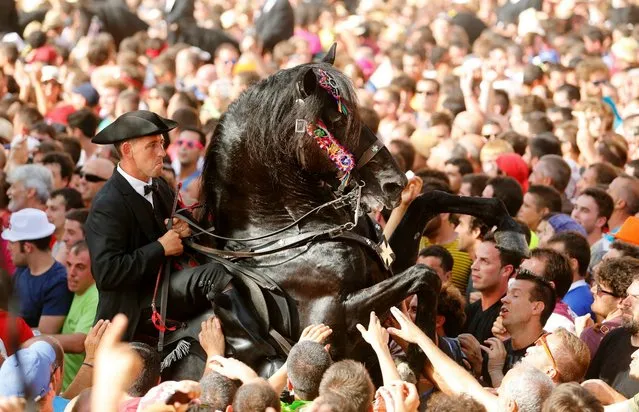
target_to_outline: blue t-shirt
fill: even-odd
[[[53,401],[53,411],[56,412],[64,412],[66,408],[66,407],[70,402],[70,400],[65,399],[59,396],[56,396]]]
[[[20,300],[21,315],[30,327],[34,328],[38,327],[41,315],[52,316],[66,316],[70,308],[74,294],[68,290],[66,268],[60,263],[56,261],[48,271],[41,275],[37,276],[32,275],[28,267],[17,267],[14,277],[15,290]]]

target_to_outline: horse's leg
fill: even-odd
[[[401,273],[369,287],[350,294],[344,302],[347,330],[354,330],[355,324],[367,322],[371,312],[384,313],[392,306],[397,305],[408,296],[417,293],[418,301],[416,324],[431,338],[435,338],[435,319],[438,295],[441,289],[441,282],[437,274],[430,267],[423,265],[415,265]],[[421,370],[425,361],[425,356],[418,348],[411,345],[407,354],[410,365],[416,370]]]
[[[520,231],[519,225],[511,218],[502,202],[498,199],[492,198],[466,197],[454,195],[439,191],[432,191],[419,196],[412,202],[403,218],[389,239],[389,243],[396,256],[392,268],[395,273],[402,272],[415,263],[422,233],[428,221],[441,213],[452,213],[472,215],[482,220],[489,226],[498,226],[498,231],[508,238],[505,242],[501,242],[499,238],[497,243],[506,243],[499,245],[509,249],[518,251],[525,255],[523,248],[527,249],[527,245],[522,244],[523,237],[517,235]]]

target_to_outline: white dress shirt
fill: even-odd
[[[142,181],[132,176],[127,173],[121,168],[119,163],[117,167],[117,172],[121,174],[138,194],[147,200],[153,208],[153,202],[152,191],[145,195],[144,192],[144,186],[152,184],[152,178],[147,182]]]

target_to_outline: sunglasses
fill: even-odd
[[[606,80],[597,80],[595,81],[591,81],[592,85],[597,86],[601,86],[607,84],[608,81]]]
[[[199,149],[203,149],[204,147],[201,142],[198,141],[181,139],[176,142],[179,148],[180,147],[185,146],[190,149],[194,149],[195,148]]]
[[[607,295],[611,296],[615,298],[622,298],[625,296],[620,296],[612,292],[604,290],[599,284],[596,284],[596,292],[597,296]]]
[[[83,172],[80,172],[80,177],[88,182],[95,183],[102,182],[106,182],[108,179],[92,174]]]
[[[551,361],[552,365],[552,367],[556,373],[555,381],[556,380],[558,380],[559,376],[559,372],[557,364],[555,359],[551,351],[547,342],[547,336],[551,334],[549,333],[544,333],[540,338],[535,341],[535,346],[542,346],[548,357]]]

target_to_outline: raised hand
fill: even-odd
[[[104,334],[107,330],[110,324],[110,320],[98,320],[98,321],[89,332],[86,337],[84,342],[85,350],[85,363],[92,363],[95,358],[96,349],[97,349]]]
[[[486,346],[480,345],[481,350],[487,353],[488,357],[488,369],[489,373],[502,373],[507,353],[504,345],[502,341],[495,337],[491,337],[485,341]]]
[[[209,361],[209,367],[214,371],[230,379],[237,379],[245,383],[259,377],[258,376],[255,371],[241,361],[231,358],[225,358],[221,356],[212,356]]]
[[[476,376],[481,374],[483,357],[482,359],[480,344],[474,336],[470,334],[460,334],[458,337],[462,351],[466,357],[471,366],[473,372]]]
[[[131,383],[137,376],[142,367],[141,359],[130,345],[121,341],[128,323],[126,316],[118,313],[114,318],[110,326],[104,333],[101,339],[95,355],[95,366],[94,383],[91,402],[93,410],[116,410],[120,400]]]
[[[421,338],[426,336],[419,328],[416,324],[412,322],[408,316],[403,313],[396,307],[391,307],[391,313],[398,323],[399,323],[400,329],[392,327],[387,329],[391,335],[397,336],[406,341],[410,343],[416,343]]]
[[[401,205],[405,207],[409,206],[415,198],[421,194],[423,184],[423,180],[418,176],[414,176],[409,179],[408,183],[403,190],[401,194]]]
[[[388,343],[389,335],[388,331],[384,328],[383,328],[379,319],[376,315],[375,312],[371,312],[369,321],[368,330],[363,325],[359,324],[355,325],[360,332],[364,340],[371,345],[374,350],[377,351],[386,347]]]
[[[304,341],[311,341],[322,344],[333,332],[329,325],[322,324],[313,324],[308,326],[303,330],[299,339],[299,342]]]
[[[224,356],[225,352],[225,340],[220,321],[217,317],[213,316],[201,323],[201,330],[198,337],[200,344],[206,353],[208,358],[215,356]]]

